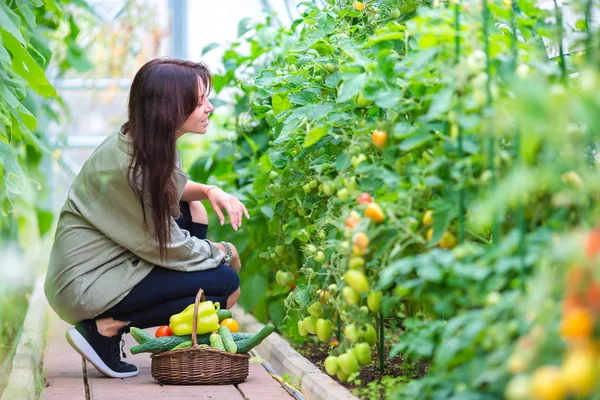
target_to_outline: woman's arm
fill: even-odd
[[[208,199],[207,195],[207,191],[211,188],[216,188],[216,186],[207,185],[201,184],[188,180],[185,186],[181,200],[182,201],[186,202],[206,200]]]
[[[219,188],[215,186],[201,184],[188,180],[185,186],[181,200],[188,202],[198,200],[204,200],[208,199],[211,205],[218,217],[221,225],[224,225],[225,219],[223,209],[225,209],[229,215],[231,224],[236,231],[241,226],[244,214],[248,220],[250,216],[245,206],[234,196],[228,194]]]

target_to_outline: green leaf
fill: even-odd
[[[336,100],[337,103],[341,103],[346,102],[352,99],[360,93],[364,88],[367,82],[368,78],[365,74],[359,74],[361,75],[356,75],[347,80],[344,81],[341,86]]]
[[[251,18],[245,18],[241,20],[240,20],[238,24],[237,33],[238,38],[240,37],[253,28],[255,24]]]
[[[44,236],[48,232],[52,226],[52,223],[54,218],[54,214],[50,211],[43,210],[38,208],[37,213],[38,228],[39,230],[40,236]]]
[[[265,295],[269,286],[267,277],[258,273],[257,273],[244,277],[246,278],[242,280],[241,287],[240,303],[243,303],[248,310],[252,310]]]
[[[400,147],[401,151],[410,151],[415,149],[419,147],[433,139],[435,136],[427,132],[422,132],[417,131],[409,136],[401,142]]]
[[[25,178],[24,172],[22,170],[18,162],[17,155],[15,149],[7,143],[1,140],[0,141],[0,165],[2,165],[4,174],[6,176],[10,175],[14,175],[20,178]]]
[[[10,55],[6,49],[4,45],[0,34],[0,64],[2,64],[8,67],[11,63],[11,59]]]
[[[375,36],[371,36],[368,41],[365,45],[367,48],[384,41],[395,40],[404,40],[405,36],[405,32],[386,32]]]
[[[420,118],[421,121],[430,121],[435,119],[446,113],[451,108],[454,91],[454,88],[448,88],[436,94],[432,102],[426,115]]]
[[[12,35],[17,41],[26,46],[26,42],[21,33],[19,29],[20,21],[19,16],[14,13],[8,6],[5,1],[0,2],[0,30],[5,31]]]
[[[272,99],[272,103],[273,111],[274,115],[278,115],[284,111],[288,110],[293,106],[285,93],[280,93],[278,94],[273,95]]]
[[[339,171],[343,171],[347,169],[351,164],[351,158],[345,154],[341,154],[338,158],[337,156],[336,165],[336,170]]]
[[[268,307],[268,313],[269,317],[276,326],[280,326],[283,322],[283,320],[286,316],[283,299],[278,299],[276,300],[270,300]]]
[[[36,29],[36,21],[35,16],[31,10],[29,4],[26,5],[20,2],[21,1],[16,1],[16,5],[24,19],[30,31],[35,31]]]
[[[396,106],[400,101],[402,94],[399,89],[395,89],[389,88],[391,89],[384,90],[377,93],[377,97],[375,99],[375,104],[381,108],[392,108]]]
[[[274,215],[274,212],[271,206],[266,205],[261,207],[261,211],[268,219],[272,219]]]
[[[27,51],[18,41],[13,35],[4,30],[2,32],[2,39],[8,50],[12,55],[12,66],[15,72],[24,78],[28,82],[29,86],[39,94],[43,96],[56,96],[56,92],[52,85],[47,81],[44,70],[39,66]]]
[[[220,46],[219,43],[212,43],[203,47],[201,51],[201,55],[203,56],[210,51]]]
[[[441,239],[443,235],[446,231],[451,222],[456,216],[456,207],[453,207],[452,203],[440,201],[434,204],[433,215],[433,234],[428,246],[433,246],[437,244]]]
[[[314,93],[308,90],[303,90],[303,91],[299,93],[291,94],[288,96],[289,100],[295,104],[300,105],[304,105],[313,104],[317,103],[318,99],[317,95]]]
[[[305,140],[304,141],[304,148],[308,147],[315,143],[325,136],[327,135],[327,131],[326,127],[320,126],[311,129],[306,136]]]

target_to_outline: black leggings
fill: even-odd
[[[132,321],[120,332],[129,332],[129,327],[133,326],[141,329],[155,326],[168,325],[170,316],[184,310],[188,305],[193,304],[199,288],[203,289],[207,300],[220,303],[222,309],[226,308],[227,298],[239,288],[240,282],[238,274],[232,267],[223,264],[216,268],[203,271],[191,272],[183,272],[171,270],[157,266],[140,282],[117,304],[93,319],[109,317],[122,321]],[[180,206],[183,215],[175,221],[181,228],[189,231],[191,235],[202,239],[206,239],[207,225],[192,222],[188,203],[182,202]]]

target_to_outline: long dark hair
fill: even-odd
[[[170,234],[172,226],[172,214],[178,215],[178,200],[174,177],[176,158],[176,133],[200,102],[198,84],[201,78],[205,89],[204,96],[208,96],[212,85],[212,76],[206,65],[182,60],[170,59],[155,59],[142,66],[135,76],[130,91],[128,109],[128,121],[121,127],[122,133],[128,133],[134,143],[132,156],[128,171],[131,186],[139,198],[144,217],[144,224],[148,227],[146,216],[144,197],[149,195],[154,227],[154,236],[158,241],[161,260],[167,257],[167,245],[171,242]]]

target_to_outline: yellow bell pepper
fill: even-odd
[[[198,321],[196,329],[196,334],[205,334],[219,329],[219,319],[217,313],[220,309],[220,303],[214,303],[211,301],[200,302],[198,309]],[[192,334],[192,329],[194,308],[194,304],[190,304],[186,309],[179,313],[171,316],[169,326],[175,335],[179,336]]]

